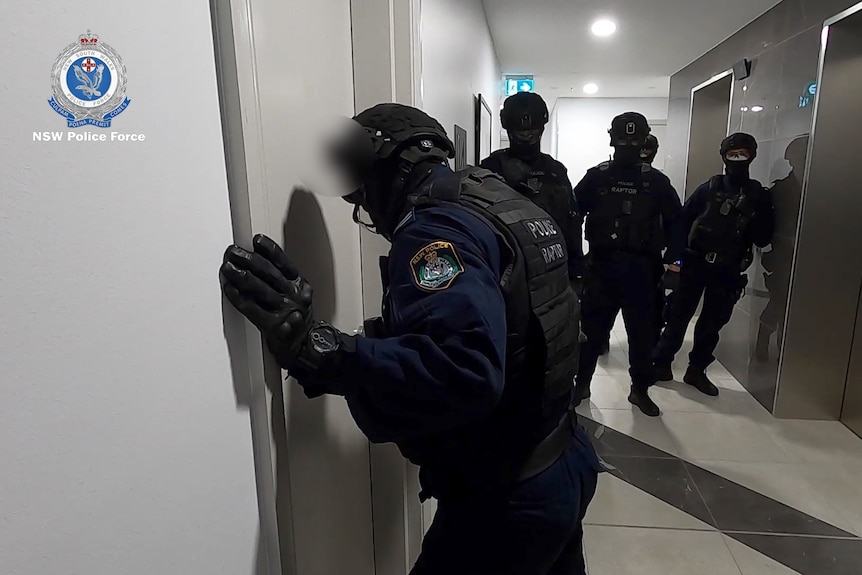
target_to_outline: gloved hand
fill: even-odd
[[[667,268],[662,277],[661,286],[666,290],[674,291],[679,288],[680,276],[680,269],[677,265],[672,265]]]
[[[299,276],[298,271],[280,247],[271,239],[263,235],[256,235],[253,240],[253,253],[234,245],[227,248],[220,271],[223,292],[232,305],[253,323],[265,337],[269,348],[282,368],[289,369],[293,366],[313,325],[312,301],[313,291],[309,283]]]

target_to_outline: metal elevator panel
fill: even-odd
[[[847,417],[853,418],[854,404],[859,398],[854,383],[847,380],[854,334],[858,329],[857,314],[862,273],[862,242],[859,238],[859,225],[862,220],[862,185],[858,176],[860,133],[862,129],[862,107],[858,96],[862,93],[862,11],[838,17],[825,28],[814,126],[812,134],[787,317],[782,358],[774,414],[780,417],[812,419],[839,419],[845,399],[845,384],[850,383]]]

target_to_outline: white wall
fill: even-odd
[[[237,403],[223,332],[221,298],[216,271],[232,235],[207,2],[82,0],[70,11],[49,0],[5,0],[0,25],[0,105],[7,110],[0,147],[0,398],[0,573],[14,575],[121,573],[125,575],[253,573],[258,517],[249,416]],[[147,134],[144,143],[33,142],[33,131],[68,131],[64,120],[48,106],[50,70],[59,53],[89,28],[120,53],[127,65],[129,108],[114,120],[114,130]]]
[[[423,0],[421,10],[422,81],[421,99],[422,109],[440,121],[454,142],[454,124],[466,129],[468,136],[468,164],[474,157],[474,97],[481,93],[491,109],[493,122],[492,143],[500,142],[499,110],[501,102],[502,76],[481,0]]]
[[[571,180],[575,185],[581,179],[588,169],[608,159],[613,151],[609,144],[608,130],[612,120],[616,115],[629,111],[641,112],[649,120],[666,124],[668,100],[664,98],[561,98],[557,100],[554,112],[555,120],[549,124],[550,130],[556,132],[557,143],[556,158],[566,166]],[[663,165],[663,157],[661,147],[655,165],[659,170]],[[658,138],[662,138],[661,127],[655,131]]]

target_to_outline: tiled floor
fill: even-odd
[[[625,333],[619,324],[612,336],[612,353],[601,359],[592,387],[592,398],[578,409],[611,473],[602,474],[598,491],[586,520],[585,550],[590,575],[662,574],[763,575],[801,573],[805,575],[862,575],[862,441],[839,423],[776,420],[720,365],[711,366],[709,374],[722,391],[717,398],[708,397],[681,383],[661,384],[650,392],[663,411],[661,418],[647,418],[627,402],[628,384]],[[675,372],[679,380],[686,368],[686,348],[679,354]]]

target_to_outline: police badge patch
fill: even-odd
[[[455,278],[464,271],[464,267],[453,246],[450,242],[438,241],[427,245],[418,251],[411,260],[411,267],[416,285],[422,289],[430,291],[437,291],[444,290],[450,287]]]
[[[109,46],[88,31],[86,35],[81,35],[78,41],[66,47],[56,60],[51,73],[51,84],[54,95],[48,102],[57,113],[66,118],[69,129],[87,125],[103,128],[109,128],[113,118],[123,112],[131,101],[125,96],[127,79],[125,66],[119,55]]]

